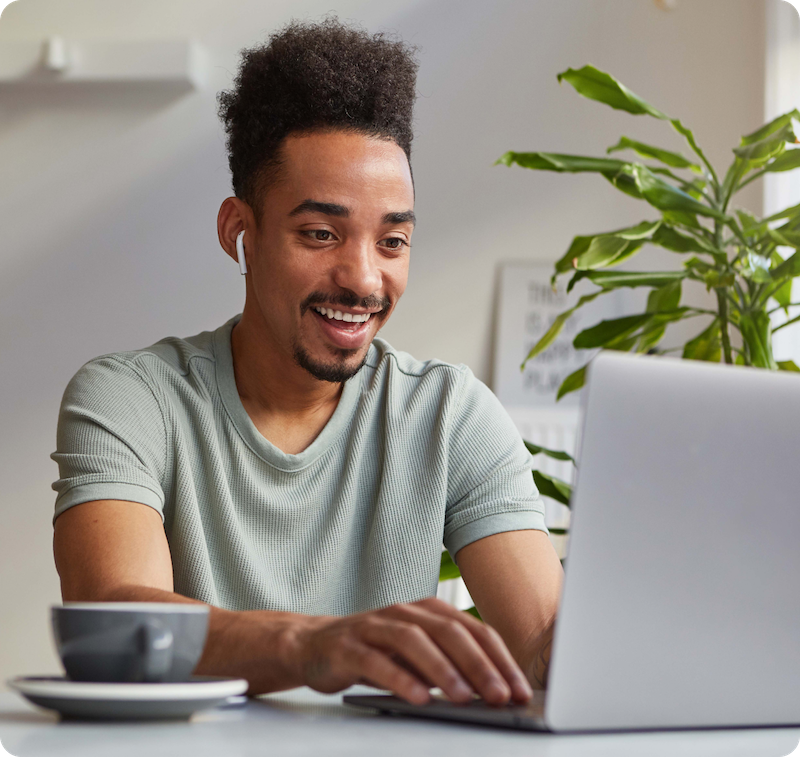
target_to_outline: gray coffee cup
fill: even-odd
[[[207,635],[210,607],[198,604],[119,602],[68,603],[52,607],[52,623],[57,649],[69,679],[76,681],[113,682],[181,682],[189,679],[201,656]]]

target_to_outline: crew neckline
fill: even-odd
[[[256,427],[242,404],[235,381],[231,342],[232,330],[242,317],[240,313],[215,331],[213,342],[216,379],[222,402],[233,425],[248,447],[265,462],[282,471],[295,471],[306,467],[314,462],[329,450],[345,428],[349,426],[355,411],[361,391],[363,369],[344,383],[338,404],[333,414],[314,441],[304,450],[297,454],[286,453],[270,442]]]

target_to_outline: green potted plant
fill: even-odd
[[[669,122],[685,139],[695,157],[691,158],[623,136],[606,154],[631,151],[649,163],[606,157],[599,158],[538,152],[507,152],[497,163],[558,172],[590,172],[599,174],[615,188],[659,211],[660,218],[613,231],[575,237],[566,253],[556,263],[553,279],[571,272],[568,291],[585,278],[598,289],[580,299],[574,307],[561,314],[527,356],[526,362],[548,348],[573,312],[595,298],[621,287],[646,287],[651,290],[645,312],[605,321],[578,333],[573,344],[578,348],[599,348],[662,354],[679,350],[684,358],[739,364],[777,370],[800,371],[793,361],[775,362],[772,350],[772,333],[800,320],[800,316],[774,327],[770,315],[779,309],[790,310],[792,282],[800,273],[800,205],[760,219],[744,209],[732,207],[735,194],[764,174],[800,168],[800,150],[786,148],[797,143],[792,121],[800,120],[798,110],[784,114],[743,138],[724,177],[715,171],[689,129],[640,98],[611,76],[588,65],[578,70],[570,69],[558,75],[559,81],[567,81],[583,96],[636,115],[646,115]],[[681,269],[658,272],[612,271],[648,246],[654,244],[684,257]],[[709,315],[711,322],[680,348],[664,349],[659,347],[668,323]],[[681,305],[683,283],[699,285],[716,294],[714,309]],[[583,386],[585,366],[566,378],[558,392],[558,398]]]
[[[578,333],[573,343],[577,349],[607,349],[655,354],[680,353],[682,358],[800,372],[794,361],[776,361],[772,349],[772,334],[800,321],[800,316],[789,317],[789,308],[800,303],[792,301],[792,282],[800,273],[800,204],[762,218],[733,204],[738,191],[766,174],[793,170],[800,166],[794,122],[800,120],[797,109],[782,115],[742,138],[725,173],[718,173],[697,143],[691,130],[640,98],[611,75],[588,65],[558,73],[558,81],[568,81],[580,95],[631,114],[649,116],[666,122],[686,140],[691,157],[623,136],[602,158],[539,152],[506,152],[496,163],[561,173],[596,173],[618,190],[658,211],[659,217],[627,228],[575,237],[566,253],[556,262],[552,282],[554,287],[559,276],[570,274],[567,291],[585,279],[597,288],[579,299],[575,306],[560,314],[525,359],[523,365],[550,347],[573,312],[596,298],[621,287],[650,289],[645,311],[598,323]],[[641,272],[615,269],[652,244],[681,256],[681,266],[671,271]],[[661,347],[668,324],[705,316],[700,332],[680,346]],[[534,478],[541,494],[569,506],[570,485],[534,470]],[[682,304],[684,285],[703,287],[714,294],[715,306],[704,308]],[[584,386],[585,366],[565,378],[557,393],[557,399]],[[525,443],[531,453],[572,461],[567,454]],[[444,552],[441,575],[451,579],[457,570]],[[771,315],[783,309],[788,319],[775,326]],[[639,159],[625,160],[610,155],[622,152],[636,155]]]

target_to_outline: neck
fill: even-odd
[[[292,354],[287,354],[286,349],[277,343],[261,317],[245,307],[242,317],[233,329],[231,343],[235,380],[242,404],[256,427],[270,442],[287,453],[294,454],[303,450],[317,437],[335,411],[344,385],[318,380],[297,364]]]

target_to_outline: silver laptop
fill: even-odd
[[[438,699],[420,708],[387,696],[345,697],[346,702],[386,711],[537,730],[580,731],[783,725],[800,725],[800,375],[672,359],[603,353],[593,361],[584,398],[584,426],[563,597],[556,627],[548,691],[527,707],[491,708],[479,702],[463,707]]]

